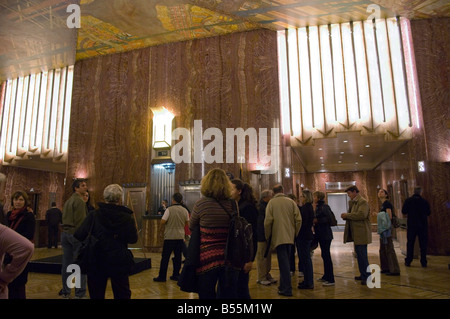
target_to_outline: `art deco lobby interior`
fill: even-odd
[[[328,0],[151,0],[0,0],[0,172],[7,176],[0,189],[5,212],[10,211],[11,195],[18,190],[27,191],[36,216],[35,257],[48,257],[45,212],[53,201],[61,208],[72,192],[72,180],[79,178],[87,179],[92,205],[102,201],[103,188],[116,182],[124,187],[124,203],[134,210],[141,240],[134,246],[137,255],[151,259],[151,268],[131,277],[157,270],[163,240],[157,211],[161,201],[180,191],[190,209],[200,196],[200,180],[211,169],[217,167],[251,184],[258,199],[262,191],[281,182],[286,192],[299,196],[303,188],[324,192],[339,218],[334,242],[351,255],[351,246],[342,244],[343,221],[339,215],[347,209],[346,186],[356,185],[369,203],[371,212],[379,212],[378,189],[386,189],[403,226],[395,232],[395,245],[402,264],[406,245],[406,217],[401,214],[402,203],[412,195],[415,186],[421,186],[432,212],[428,219],[428,255],[440,259],[442,268],[429,270],[442,275],[447,286],[427,290],[441,292],[436,296],[425,293],[417,298],[449,298],[450,212],[449,192],[450,170],[450,72],[450,3],[446,1]],[[196,298],[179,292],[175,284],[169,289],[133,292],[135,298]],[[33,287],[33,280],[42,280],[47,274],[36,273],[30,278],[29,298],[57,298],[58,278],[48,294]],[[276,289],[267,295],[252,281],[251,291],[256,298],[277,298]],[[337,288],[334,294],[306,292],[298,298],[340,298]],[[367,295],[341,292],[351,298],[371,298]],[[377,217],[373,213],[371,219],[375,239]],[[418,268],[413,285],[421,286]],[[398,298],[412,298],[400,293]],[[369,251],[377,255],[377,247]]]

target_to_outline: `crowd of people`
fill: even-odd
[[[332,227],[336,219],[329,205],[325,204],[325,193],[303,189],[298,200],[293,194],[285,194],[282,184],[275,185],[272,190],[263,190],[258,201],[250,184],[239,179],[231,178],[223,169],[212,169],[201,180],[201,197],[194,205],[192,211],[187,208],[180,193],[175,193],[171,200],[172,205],[165,201],[160,224],[164,225],[164,241],[159,274],[152,280],[165,283],[171,254],[174,253],[171,280],[178,281],[182,267],[182,256],[186,254],[190,233],[196,229],[200,231],[198,265],[195,269],[199,299],[228,298],[250,299],[249,283],[251,270],[255,267],[257,284],[264,285],[278,284],[278,293],[283,296],[293,296],[291,274],[295,268],[295,251],[298,258],[298,271],[303,280],[298,284],[297,289],[314,289],[315,281],[327,286],[335,286],[333,263],[330,250],[333,237]],[[98,203],[98,209],[90,206],[86,180],[76,179],[72,184],[73,195],[65,202],[61,213],[54,201],[45,216],[50,226],[48,248],[57,247],[57,227],[61,228],[62,266],[62,288],[58,294],[63,298],[70,298],[72,287],[67,267],[75,262],[84,240],[91,235],[97,239],[95,260],[89,270],[81,275],[80,284],[74,288],[74,297],[80,299],[87,298],[87,289],[91,299],[104,299],[108,279],[111,280],[114,299],[131,299],[129,277],[133,263],[133,257],[127,245],[138,242],[136,221],[131,210],[122,204],[123,190],[119,184],[108,185],[103,192],[104,202]],[[28,274],[27,265],[34,251],[35,217],[25,192],[17,191],[11,197],[11,210],[5,214],[1,211],[0,230],[0,298],[25,299]],[[345,222],[344,243],[353,242],[360,274],[354,278],[364,284],[369,276],[367,245],[373,242],[368,201],[361,196],[356,185],[345,190],[350,199],[348,211],[340,215]],[[405,201],[402,211],[408,218],[406,267],[411,265],[415,239],[418,235],[421,252],[420,264],[426,268],[427,218],[430,214],[430,208],[426,200],[422,198],[420,187],[416,187],[413,196]],[[237,212],[252,226],[252,254],[241,269],[230,268],[225,262],[225,252],[230,224],[230,212]],[[389,225],[380,234],[380,256],[381,272],[395,276],[401,274],[393,244]],[[324,274],[315,280],[311,255],[315,244],[320,247]],[[395,213],[386,191],[381,189],[378,194],[381,204],[381,211],[392,219]],[[279,268],[279,282],[271,274],[272,254],[276,254]]]

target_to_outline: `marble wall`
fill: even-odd
[[[4,194],[2,194],[5,213],[11,209],[11,196],[17,191],[23,191],[28,193],[30,200],[37,197],[37,202],[35,211],[36,219],[45,219],[45,214],[51,205],[51,201],[56,201],[57,207],[62,208],[63,204],[64,186],[64,173],[49,172],[9,166],[1,166],[1,172],[7,176],[4,188],[5,190]]]
[[[450,170],[450,151],[449,147],[450,133],[450,47],[450,18],[445,18],[435,19],[412,20],[411,24],[416,64],[421,100],[421,112],[420,127],[414,129],[413,137],[404,150],[399,150],[391,159],[396,166],[381,170],[384,178],[400,179],[402,174],[408,182],[409,194],[411,196],[414,185],[421,185],[424,189],[423,195],[430,203],[432,213],[429,219],[429,241],[428,246],[430,254],[450,255],[450,222],[449,218]],[[417,161],[425,161],[426,172],[418,172]]]
[[[88,184],[95,202],[99,201],[104,187],[111,183],[147,183],[147,199],[151,199],[151,169],[152,113],[149,107],[164,106],[175,115],[175,127],[193,128],[194,120],[202,120],[202,129],[213,127],[218,128],[225,134],[226,128],[271,128],[279,117],[279,105],[276,33],[268,30],[259,30],[218,37],[169,44],[79,61],[75,65],[67,175],[68,180],[78,177],[88,178]],[[210,168],[219,167],[239,177],[240,164],[194,164],[181,163],[176,166],[176,182],[192,179],[199,180]],[[244,180],[254,180],[245,163],[242,167]],[[66,197],[72,192],[66,185]]]

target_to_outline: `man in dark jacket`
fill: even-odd
[[[60,209],[56,207],[56,202],[52,202],[51,204],[51,208],[46,211],[46,218],[48,230],[48,240],[47,247],[49,248],[53,247],[56,248],[58,247],[58,234],[59,226],[62,222],[62,213]]]
[[[407,255],[405,259],[405,265],[409,267],[413,259],[414,248],[416,236],[418,237],[420,249],[420,260],[422,267],[427,267],[427,260],[426,256],[427,252],[428,230],[428,225],[427,218],[431,213],[429,204],[421,195],[423,189],[419,186],[414,187],[414,193],[411,197],[406,199],[402,208],[402,213],[407,216]]]

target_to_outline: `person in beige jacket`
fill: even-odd
[[[266,214],[264,224],[265,235],[271,248],[276,249],[280,273],[280,282],[278,294],[285,296],[292,296],[292,287],[290,273],[290,265],[289,261],[290,251],[293,247],[294,243],[294,239],[297,235],[301,227],[302,222],[300,212],[297,205],[294,201],[283,194],[283,185],[276,185],[273,189],[274,196],[269,202],[266,208]]]
[[[355,252],[357,256],[358,266],[361,275],[354,278],[357,280],[361,280],[361,284],[365,286],[368,276],[370,275],[367,271],[367,267],[369,266],[367,250],[367,245],[372,242],[372,236],[369,216],[369,205],[366,199],[361,196],[357,187],[355,186],[350,186],[346,191],[351,200],[349,202],[349,208],[348,213],[344,213],[340,216],[346,221],[344,233],[344,243],[350,242],[354,242]]]

